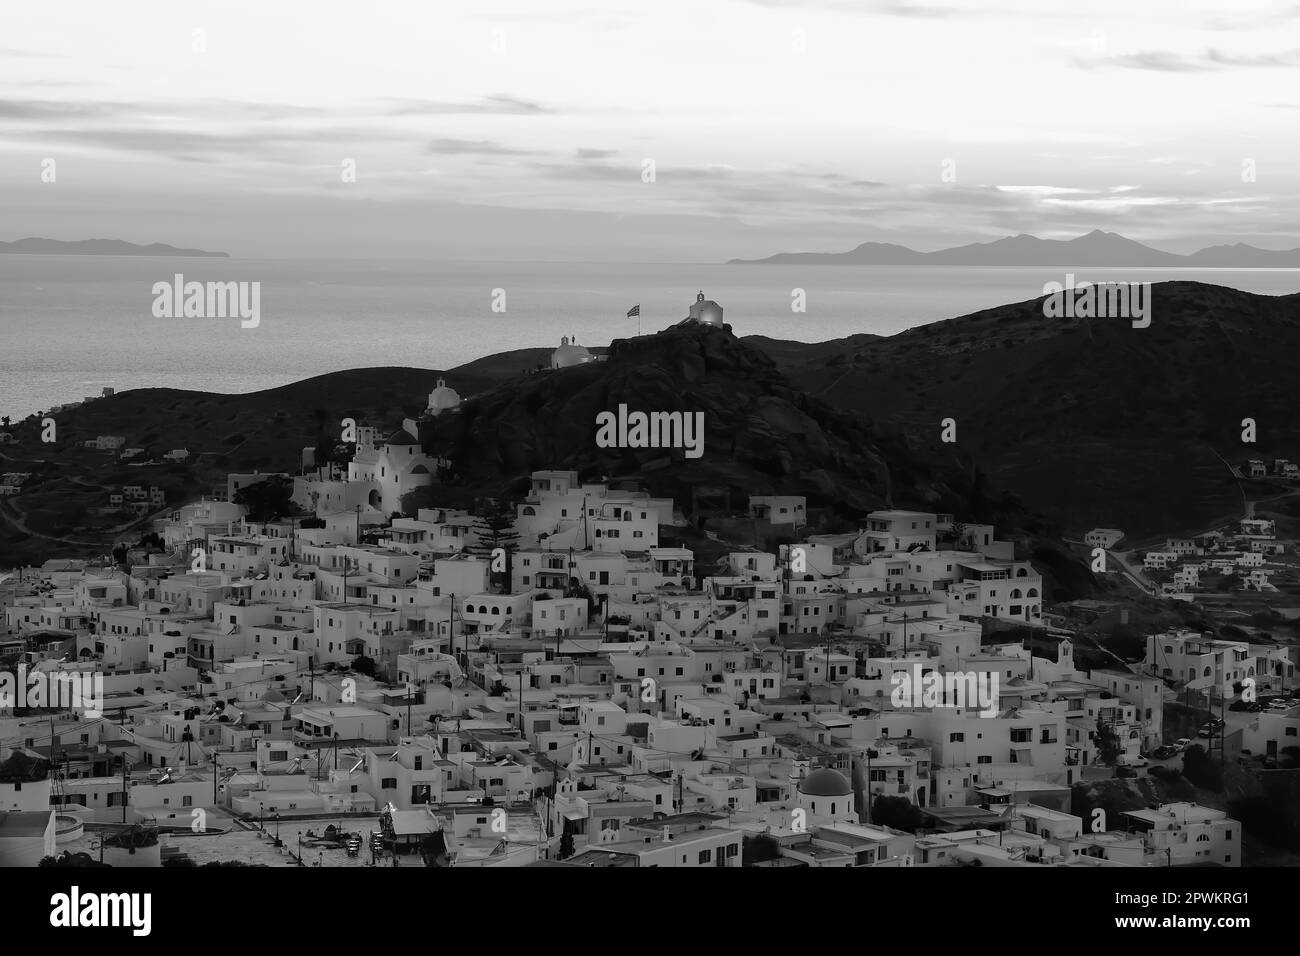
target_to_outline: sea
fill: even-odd
[[[699,291],[722,305],[735,334],[818,342],[859,333],[893,334],[909,328],[1043,295],[1044,282],[1066,282],[1060,268],[910,267],[542,262],[477,262],[0,255],[0,414],[16,419],[103,391],[158,387],[237,393],[262,390],[341,369],[391,366],[448,369],[491,354],[521,348],[558,346],[562,336],[587,346],[607,346],[613,339],[661,330],[684,317]],[[187,282],[260,282],[260,323],[245,329],[239,318],[155,317],[153,284],[174,282],[178,274]],[[1080,269],[1074,281],[1201,281],[1269,295],[1300,293],[1300,269]],[[626,316],[637,305],[640,317]]]

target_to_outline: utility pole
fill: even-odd
[[[868,826],[872,824],[872,795],[871,785],[872,781],[871,776],[871,762],[874,752],[869,746],[866,751],[867,770],[866,791],[866,813]]]
[[[412,685],[408,680],[407,685],[407,691],[406,700],[407,704],[406,727],[408,738],[411,734],[411,716],[412,694]]]
[[[522,665],[519,674],[519,691],[518,714],[518,728],[522,739],[524,736],[524,732],[522,716],[523,712],[523,683],[524,671]]]
[[[1219,700],[1220,706],[1220,713],[1219,717],[1220,721],[1220,759],[1221,767],[1224,766],[1226,759],[1226,719],[1224,715],[1224,704],[1226,699],[1226,695],[1221,695]]]
[[[826,633],[826,681],[829,686],[831,684],[830,655],[830,647],[831,643],[829,629]]]
[[[218,756],[215,750],[212,755],[213,769],[213,804],[215,809],[218,803]]]
[[[123,773],[122,792],[122,822],[127,823],[128,781],[128,768],[126,751],[122,755],[122,769]]]

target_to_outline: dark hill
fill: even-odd
[[[552,372],[547,371],[506,383],[438,419],[429,448],[452,458],[459,479],[477,488],[518,491],[518,478],[537,468],[573,469],[585,476],[635,476],[657,494],[669,495],[688,506],[692,486],[730,488],[733,506],[743,507],[748,493],[806,493],[811,505],[834,505],[849,513],[882,506],[891,495],[891,467],[907,464],[886,456],[861,422],[792,386],[770,358],[722,329],[699,325],[673,327],[656,335],[613,341],[607,361]],[[597,413],[616,410],[623,403],[631,410],[704,412],[705,440],[703,457],[689,460],[679,449],[600,449],[595,442]],[[904,485],[892,484],[895,495],[910,499],[929,490],[910,478]]]
[[[1020,497],[1026,506],[1076,529],[1115,525],[1135,534],[1192,530],[1219,516],[1240,513],[1242,493],[1218,456],[1236,462],[1245,458],[1300,457],[1300,429],[1290,385],[1300,353],[1300,295],[1262,296],[1199,283],[1174,282],[1154,284],[1151,327],[1137,330],[1125,319],[1044,318],[1041,298],[920,327],[826,359],[826,342],[811,347],[803,359],[787,347],[773,353],[793,382],[836,407],[859,412],[883,431],[895,429],[915,455],[942,462],[958,458],[982,469],[993,486]],[[940,444],[940,421],[948,416],[958,420],[957,445]],[[1258,422],[1258,445],[1241,444],[1241,421],[1249,416]]]

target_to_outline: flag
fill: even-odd
[[[639,304],[631,308],[627,313],[628,318],[640,316],[640,308]]]

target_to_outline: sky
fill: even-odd
[[[636,0],[517,2],[227,2],[61,0],[6,6],[0,53],[0,238],[117,238],[225,251],[238,256],[705,262],[791,251],[841,251],[867,241],[897,242],[924,250],[1024,233],[1066,239],[1101,227],[1179,253],[1226,241],[1283,249],[1300,245],[1300,4],[1244,2],[1214,7],[1196,0],[994,0],[979,4],[940,0]]]

